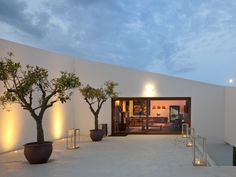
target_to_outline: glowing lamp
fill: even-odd
[[[188,147],[192,147],[193,143],[192,145],[192,142],[189,142],[185,145]]]
[[[154,96],[154,86],[151,84],[149,84],[145,86],[145,95],[148,97]]]
[[[115,106],[119,106],[120,105],[120,101],[118,100],[115,101]]]
[[[207,160],[206,143],[206,138],[202,137],[198,135],[198,136],[194,138],[193,143],[193,160],[192,162],[194,166],[207,166]]]
[[[76,149],[80,147],[80,129],[69,129],[67,132],[67,149]]]
[[[189,127],[188,123],[183,123],[181,129],[181,133],[184,138],[188,137],[187,136],[187,132]]]

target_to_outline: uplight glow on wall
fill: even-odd
[[[4,111],[2,115],[1,114],[0,129],[0,144],[2,145],[1,149],[4,151],[9,151],[13,149],[17,145],[20,133],[19,132],[21,128],[19,122],[18,124],[17,116],[19,116],[20,115],[16,113],[18,112],[12,111]]]
[[[154,89],[156,89],[154,84],[148,83],[146,85],[145,83],[143,94],[145,97],[151,97],[158,96],[156,94],[156,90]]]
[[[62,104],[58,102],[57,104],[56,102],[53,108],[53,111],[51,119],[52,121],[52,133],[54,138],[57,139],[61,138],[63,134],[63,123],[64,115],[63,108]]]

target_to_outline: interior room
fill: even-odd
[[[172,98],[164,97],[162,98],[118,98],[114,100],[112,105],[113,107],[112,112],[113,114],[112,119],[112,123],[113,127],[112,131],[114,135],[122,133],[127,134],[177,134],[181,133],[182,125],[184,123],[192,124],[190,120],[191,98]]]

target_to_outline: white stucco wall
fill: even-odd
[[[210,142],[223,142],[224,136],[224,87],[217,86],[183,79],[145,72],[104,64],[88,61],[76,60],[75,66],[77,66],[76,70],[79,74],[83,82],[90,83],[95,86],[99,86],[106,80],[113,80],[119,84],[118,91],[120,97],[136,97],[145,96],[145,86],[150,83],[154,88],[154,97],[192,97],[192,125],[200,135],[207,137]],[[87,122],[82,119],[77,119],[77,125],[80,126],[82,133],[86,133],[89,129],[93,127],[93,119],[86,105],[80,102],[80,96],[76,95],[76,101],[78,101],[78,107],[76,115],[80,115],[82,117],[88,117]],[[110,101],[103,107],[100,117],[102,122],[111,123],[111,118]]]
[[[152,85],[154,97],[192,97],[192,108],[191,113],[192,121],[192,125],[200,135],[207,137],[209,142],[214,143],[220,143],[224,141],[225,103],[225,88],[223,87],[172,77],[120,67],[69,57],[45,51],[3,40],[0,40],[0,56],[5,56],[7,51],[12,51],[22,64],[38,65],[47,68],[54,77],[60,71],[75,71],[79,76],[81,80],[84,84],[88,83],[99,88],[106,80],[112,80],[120,84],[117,89],[121,97],[138,97],[145,96],[146,85]],[[72,101],[54,108],[54,107],[46,113],[44,121],[44,128],[47,139],[54,139],[55,135],[51,127],[53,126],[53,121],[57,116],[54,109],[61,110],[57,112],[61,120],[61,133],[60,137],[64,137],[66,129],[73,126],[81,129],[81,134],[88,134],[90,129],[94,127],[93,118],[88,106],[82,98],[79,92],[75,92]],[[0,109],[0,152],[20,147],[23,144],[35,140],[36,135],[35,128],[35,124],[28,113],[21,110],[22,109],[18,106],[12,108],[12,119],[8,119],[11,115]],[[111,132],[111,101],[109,100],[104,105],[100,114],[100,123],[108,123],[109,127],[109,132]],[[7,135],[6,124],[11,124],[11,122],[17,123],[11,136]],[[7,140],[3,140],[7,136],[13,138],[13,144],[8,147],[4,147]],[[0,91],[4,90],[1,85]],[[55,115],[52,115],[54,111]]]
[[[236,89],[231,87],[231,88],[229,87],[225,89],[225,110],[226,108],[225,117],[225,141],[230,144],[236,147]]]
[[[0,152],[8,151],[17,148],[21,148],[23,144],[29,142],[36,141],[36,126],[35,122],[27,111],[23,110],[19,105],[12,105],[10,113],[0,108]],[[57,76],[61,71],[65,71],[72,72],[74,67],[74,60],[57,54],[51,53],[38,49],[33,48],[3,40],[0,40],[0,56],[7,56],[7,51],[12,51],[14,54],[16,60],[21,62],[22,66],[24,66],[27,64],[33,65],[37,65],[49,69],[49,76]],[[73,99],[72,101],[62,105],[63,104],[57,103],[53,108],[49,108],[45,113],[43,123],[45,134],[45,139],[50,140],[59,138],[64,137],[67,129],[74,126],[74,120]],[[0,94],[3,90],[3,84],[0,88]]]

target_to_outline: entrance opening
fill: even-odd
[[[182,123],[187,123],[191,126],[191,97],[160,97],[156,98],[132,97],[128,98],[120,97],[117,98],[112,100],[112,135],[127,134],[181,134]]]

